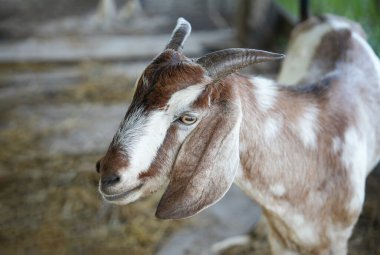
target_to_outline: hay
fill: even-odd
[[[159,221],[154,218],[154,212],[158,197],[154,196],[150,198],[128,206],[122,207],[108,205],[103,202],[97,191],[97,185],[98,177],[93,169],[87,169],[87,162],[95,162],[99,155],[73,156],[41,157],[34,160],[27,160],[27,164],[23,164],[18,165],[15,173],[3,176],[1,180],[0,193],[1,208],[0,213],[0,249],[7,254],[26,254],[30,252],[38,254],[125,254],[126,250],[134,254],[152,254],[156,247],[167,235],[175,230],[182,223],[171,221]],[[21,169],[21,165],[26,167]]]
[[[3,100],[2,105],[8,106],[0,111],[2,125],[0,131],[0,161],[0,250],[2,254],[130,254],[153,254],[162,241],[184,223],[177,221],[160,221],[154,218],[154,213],[159,194],[130,205],[123,207],[109,205],[103,202],[97,190],[98,177],[94,169],[95,162],[101,156],[97,154],[67,155],[63,154],[52,155],[47,152],[43,142],[48,137],[52,135],[48,129],[38,130],[32,127],[35,120],[16,119],[11,110],[14,106],[42,104],[81,103],[91,101],[110,103],[117,101],[127,102],[131,95],[130,81],[125,77],[112,76],[97,80],[89,78],[78,84],[56,94],[47,96],[43,94],[21,99]]]

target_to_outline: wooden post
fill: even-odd
[[[300,0],[300,22],[302,22],[309,18],[310,15],[309,10],[309,0]]]
[[[275,43],[277,38],[281,35],[288,35],[290,31],[295,23],[295,20],[289,15],[273,0],[239,0],[236,16],[236,39],[240,47],[253,47],[267,49],[269,50],[271,46]],[[307,7],[307,0],[303,0],[305,5]],[[307,15],[307,8],[305,8],[305,15]]]
[[[237,40],[242,46],[246,46],[247,44],[249,31],[249,27],[248,22],[250,14],[251,8],[251,0],[240,0],[238,3],[237,11],[236,16],[236,29],[237,33],[236,36]]]

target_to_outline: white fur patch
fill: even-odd
[[[286,190],[284,186],[284,185],[278,183],[273,185],[272,185],[269,187],[270,191],[274,196],[279,197],[283,196],[285,194]]]
[[[275,103],[277,98],[278,92],[278,90],[276,86],[274,81],[272,80],[260,77],[255,77],[251,79],[251,81],[254,86],[254,91],[259,110],[265,112],[271,108]]]
[[[329,22],[332,26],[334,29],[339,30],[343,29],[347,29],[351,30],[351,24],[346,21],[339,19],[333,18],[329,20]]]
[[[366,144],[365,137],[360,136],[358,130],[353,127],[347,129],[344,135],[344,143],[342,157],[342,161],[346,168],[347,168],[352,186],[354,189],[354,193],[352,198],[348,209],[352,210],[356,210],[361,208],[364,201],[365,183],[366,174],[367,166],[367,149]]]
[[[362,166],[365,166],[367,162],[366,153],[362,153],[366,151],[366,149],[364,145],[363,147],[363,142],[361,138],[357,129],[353,127],[350,127],[345,131],[344,136],[344,148],[342,156],[342,161],[346,167],[346,168],[350,169],[354,169],[358,167],[361,168],[365,168]]]
[[[337,136],[333,138],[332,141],[332,149],[334,153],[339,153],[337,152],[341,151],[342,147],[342,139],[339,137]]]
[[[312,148],[316,148],[317,144],[317,136],[319,127],[317,126],[319,125],[318,120],[318,115],[319,111],[317,107],[312,105],[308,107],[307,107],[304,112],[298,120],[296,124],[296,131],[302,141],[306,147]]]
[[[319,242],[319,238],[316,232],[316,229],[313,223],[310,222],[306,223],[306,221],[303,225],[298,228],[295,229],[297,229],[297,233],[299,237],[304,243],[311,244],[315,244]]]
[[[378,58],[371,47],[370,46],[367,41],[365,41],[363,37],[356,33],[353,33],[352,35],[355,40],[362,46],[367,53],[369,57],[369,61],[373,64],[374,69],[376,70],[376,74],[375,74],[378,80],[380,83],[380,66],[380,62]],[[380,86],[380,84],[379,82],[379,86]]]
[[[269,142],[276,138],[278,134],[283,126],[283,120],[281,117],[273,118],[275,117],[270,117],[265,120],[263,125],[264,137],[265,141]]]
[[[324,35],[330,31],[331,31],[331,26],[327,24],[323,24],[315,27],[309,31],[300,33],[293,39],[287,52],[287,56],[283,62],[280,74],[278,80],[281,84],[294,85],[301,81],[306,75],[316,49]]]
[[[303,215],[298,213],[294,213],[289,215],[289,219],[292,225],[293,229],[295,229],[298,237],[303,243],[308,244],[313,244],[318,243],[318,236],[316,233],[316,227],[314,223],[310,221],[306,221]]]
[[[295,226],[300,226],[304,224],[305,220],[303,216],[304,215],[299,214],[295,213],[297,214],[294,214],[291,216],[292,222]]]

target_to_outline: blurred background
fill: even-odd
[[[285,52],[291,30],[299,19],[299,0],[190,0],[184,1],[164,0],[0,0],[0,254],[118,254],[145,255],[210,254],[210,246],[230,236],[248,234],[251,242],[225,250],[220,254],[269,254],[269,248],[260,218],[260,208],[234,187],[221,202],[190,219],[166,221],[154,219],[154,213],[160,194],[124,207],[114,206],[103,202],[97,191],[98,176],[95,171],[95,162],[105,151],[131,100],[135,80],[150,60],[164,48],[178,17],[183,16],[191,22],[194,30],[185,45],[186,56],[199,56],[209,51],[230,47],[248,47]],[[367,193],[364,211],[350,241],[350,254],[380,254],[380,176],[378,169],[367,179]],[[316,15],[328,12],[347,17],[361,23],[368,34],[369,41],[378,55],[380,50],[380,0],[344,0],[318,1],[311,1],[311,13]],[[275,78],[279,67],[276,63],[258,65],[248,71],[256,75],[263,75]]]

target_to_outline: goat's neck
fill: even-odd
[[[295,190],[299,192],[300,188],[293,187],[305,182],[305,169],[309,168],[311,172],[313,168],[309,162],[315,156],[318,145],[318,124],[319,107],[318,100],[307,93],[299,93],[277,86],[273,81],[260,78],[248,79],[244,77],[236,76],[235,86],[239,91],[241,101],[243,117],[240,132],[240,151],[241,167],[236,179],[237,184],[265,208],[265,203],[271,203],[275,200],[285,196],[294,198],[305,194],[289,194]],[[304,187],[305,193],[309,187]]]

